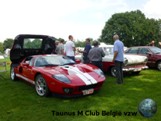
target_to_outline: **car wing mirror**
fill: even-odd
[[[150,52],[145,53],[149,56],[151,56],[153,54]]]
[[[23,63],[22,66],[29,66],[29,63]]]

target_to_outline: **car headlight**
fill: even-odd
[[[104,74],[102,70],[100,69],[95,69],[94,72],[95,72],[99,75],[103,77],[104,77]]]
[[[148,58],[147,57],[144,61],[146,64],[148,62]]]
[[[123,63],[125,67],[128,63],[128,62],[127,58],[124,58],[124,62]]]
[[[52,76],[54,77],[53,78],[57,79],[58,81],[63,82],[68,84],[72,82],[64,75],[62,74],[56,74]]]

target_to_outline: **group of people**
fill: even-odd
[[[87,38],[85,47],[83,51],[79,50],[76,50],[79,52],[83,54],[83,63],[87,64],[90,63],[96,66],[101,69],[102,69],[102,59],[105,55],[104,51],[100,48],[99,47],[99,42],[97,41],[93,41],[93,45],[94,47],[92,48],[90,40],[90,38]],[[117,84],[122,84],[123,82],[123,74],[122,70],[124,58],[124,46],[123,42],[119,40],[119,37],[116,33],[113,37],[114,41],[114,51],[113,62],[115,63],[116,73],[117,80],[116,81]],[[63,39],[60,40],[56,47],[55,52],[58,54],[64,55],[70,58],[75,61],[75,54],[76,48],[74,43],[74,39],[72,35],[69,35],[68,38],[69,39],[65,44]]]
[[[146,45],[148,46],[155,46],[155,41],[153,40],[148,44]],[[158,46],[161,47],[161,42],[158,42]]]

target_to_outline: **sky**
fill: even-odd
[[[84,40],[89,37],[95,39],[99,38],[104,27],[106,22],[110,19],[113,14],[125,12],[130,11],[140,10],[144,13],[147,18],[161,19],[161,0],[1,0],[0,3],[0,41],[2,42],[8,38],[12,38],[13,39],[16,35],[21,34],[40,34],[49,35],[53,36],[57,38],[62,38],[66,40],[68,39],[68,35],[73,35],[75,40]]]

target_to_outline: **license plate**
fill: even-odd
[[[83,95],[88,95],[94,93],[94,89],[87,89],[89,90],[85,90],[81,91],[83,92]]]

